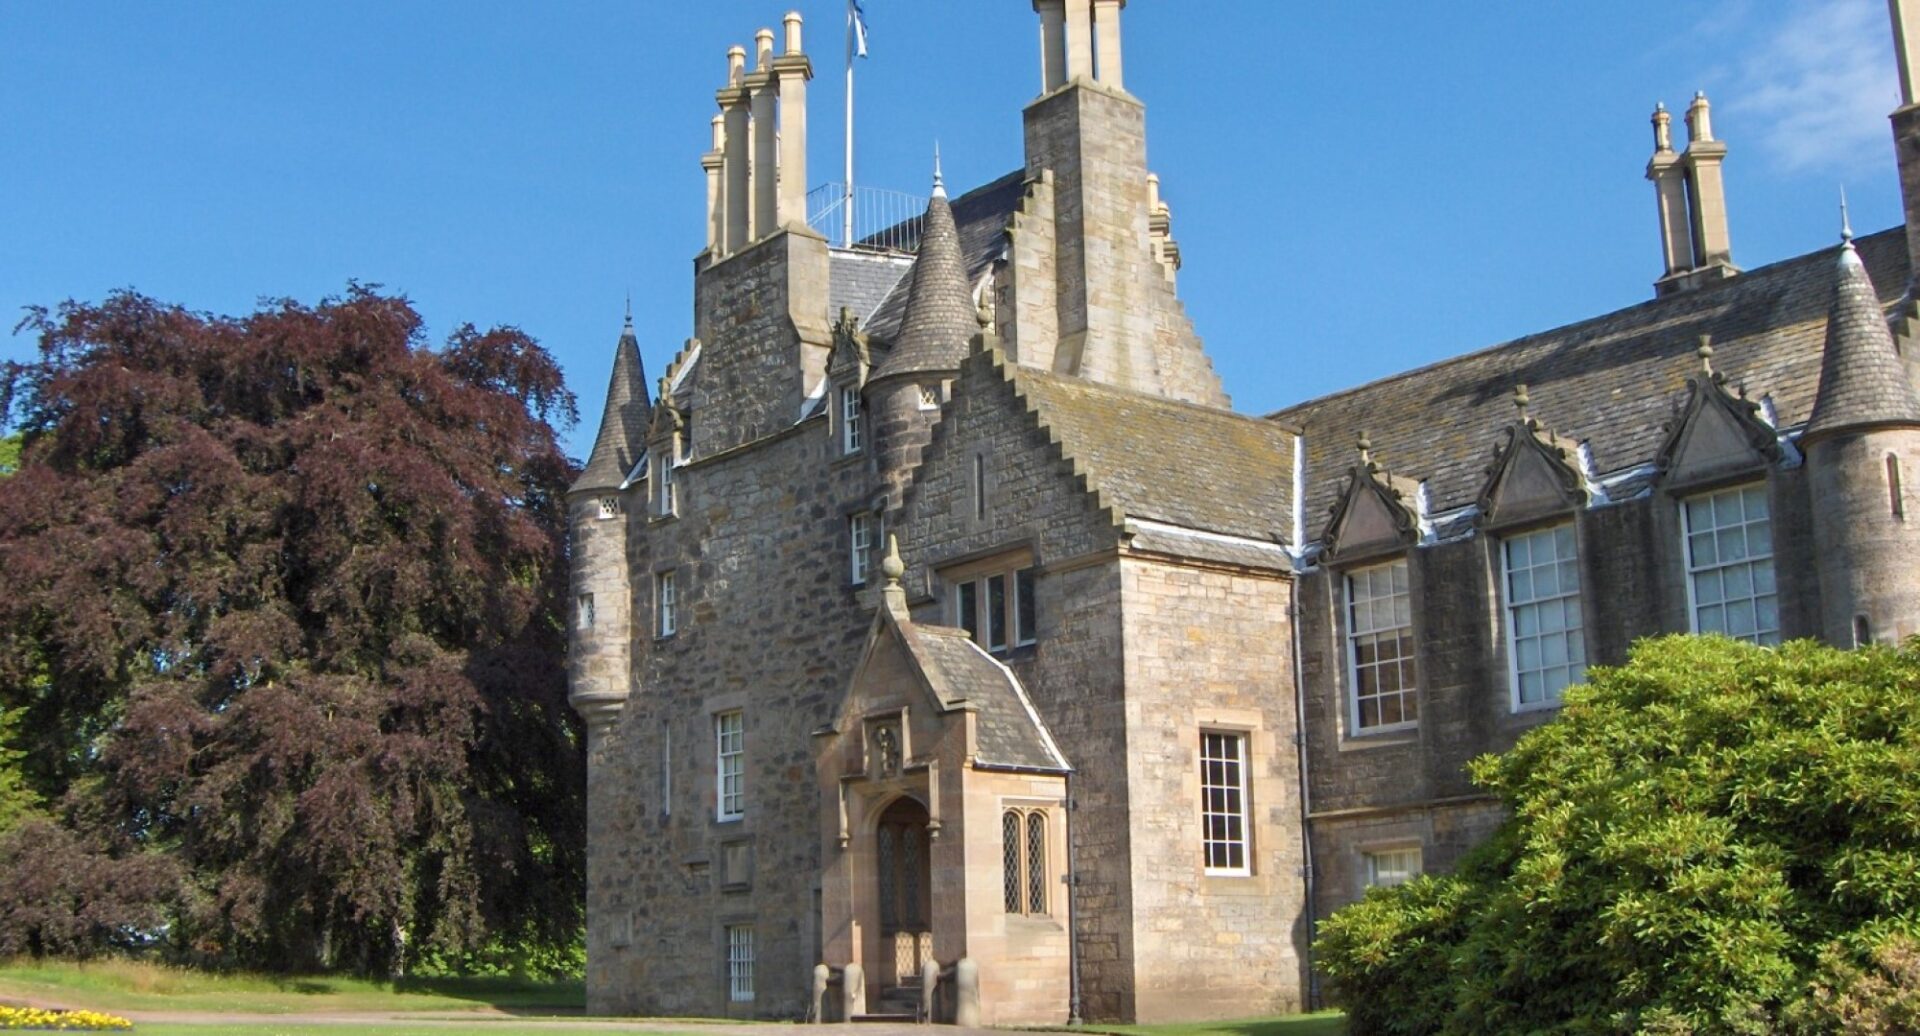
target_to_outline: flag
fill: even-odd
[[[864,11],[859,0],[849,0],[849,8],[848,12],[850,32],[852,41],[851,55],[863,58],[868,57],[867,28],[864,17]]]

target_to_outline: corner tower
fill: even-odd
[[[1024,131],[1028,200],[1015,220],[1007,270],[1010,282],[998,321],[1009,351],[1021,364],[1203,405],[1226,406],[1229,401],[1174,293],[1163,244],[1168,230],[1155,219],[1162,212],[1146,162],[1145,106],[1123,87],[1120,17],[1126,0],[1033,0],[1041,21],[1043,94],[1024,109]]]
[[[930,435],[948,387],[967,355],[969,342],[976,323],[974,297],[937,159],[932,194],[925,213],[919,251],[912,269],[907,301],[896,343],[868,380],[864,396],[873,419],[877,467],[889,493],[889,509],[897,506]]]
[[[572,617],[569,652],[569,700],[587,722],[592,743],[598,745],[626,703],[630,677],[630,601],[627,558],[628,476],[641,461],[651,408],[630,308],[616,349],[602,420],[586,465],[569,490],[567,500],[571,554]]]
[[[1818,393],[1801,444],[1807,459],[1821,599],[1822,638],[1839,646],[1895,641],[1920,632],[1920,582],[1912,577],[1912,560],[1920,550],[1920,515],[1912,515],[1906,485],[1920,460],[1920,403],[1895,348],[1878,295],[1848,233],[1843,233],[1833,284]]]

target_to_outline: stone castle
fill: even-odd
[[[589,1001],[592,1012],[832,1019],[889,1014],[982,1024],[1257,1016],[1309,1005],[1314,921],[1373,886],[1446,869],[1501,818],[1463,766],[1547,719],[1587,664],[1620,662],[1636,637],[1692,629],[1768,643],[1809,636],[1844,645],[1920,633],[1919,502],[1907,486],[1920,459],[1913,274],[1920,261],[1920,106],[1913,105],[1920,0],[1891,0],[1905,105],[1892,114],[1907,225],[1752,270],[1735,267],[1708,101],[1694,98],[1679,151],[1667,111],[1656,110],[1650,164],[1664,264],[1651,301],[1259,417],[1235,413],[1175,292],[1182,257],[1147,159],[1144,105],[1123,85],[1120,0],[1037,0],[1044,91],[1023,110],[1025,167],[951,199],[937,178],[924,214],[886,240],[833,245],[805,221],[807,59],[798,15],[729,56],[706,169],[708,234],[696,263],[693,338],[650,387],[630,324],[616,347],[604,421],[569,500],[573,556],[572,699],[590,729]]]

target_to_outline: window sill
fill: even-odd
[[[1338,744],[1338,751],[1362,751],[1372,749],[1405,746],[1419,743],[1417,724],[1396,725],[1390,728],[1371,728],[1361,733],[1343,732]]]

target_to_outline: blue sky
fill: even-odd
[[[700,166],[726,50],[788,9],[773,0],[540,4],[389,2],[153,4],[0,0],[0,216],[0,310],[8,332],[22,307],[130,288],[196,309],[238,314],[265,296],[315,300],[358,278],[409,294],[438,340],[460,322],[519,324],[563,362],[583,413],[566,440],[576,456],[588,449],[629,290],[648,368],[656,374],[691,329],[691,260],[704,241]],[[1883,0],[1617,0],[1604,4],[1133,0],[1124,17],[1127,86],[1148,104],[1150,164],[1161,176],[1185,259],[1180,290],[1239,409],[1258,412],[1646,299],[1659,269],[1651,186],[1643,180],[1654,100],[1680,111],[1697,88],[1713,98],[1715,134],[1730,144],[1726,173],[1735,261],[1753,267],[1833,243],[1842,182],[1861,231],[1895,225],[1900,205],[1886,115],[1898,103]],[[951,186],[972,187],[1020,165],[1020,108],[1038,92],[1036,19],[1027,0],[867,0],[873,53],[859,65],[859,180],[923,194],[937,137]],[[801,0],[812,58],[810,181],[839,177],[843,3]],[[31,356],[33,341],[0,333],[0,359]]]

